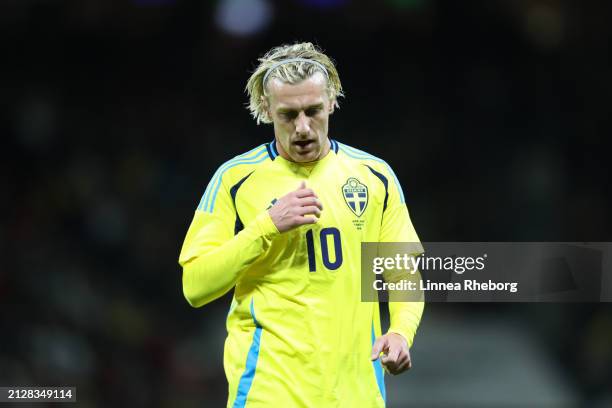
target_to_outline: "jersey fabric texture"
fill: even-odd
[[[371,155],[330,139],[331,150],[324,158],[312,163],[295,163],[280,157],[273,142],[264,144],[223,164],[213,176],[199,204],[183,245],[179,260],[183,268],[183,288],[185,297],[192,306],[199,307],[234,289],[234,295],[227,318],[227,336],[224,353],[224,366],[229,386],[228,407],[385,407],[384,370],[379,360],[372,362],[370,358],[373,342],[381,333],[378,302],[361,302],[361,242],[419,242],[408,213],[402,190],[395,175],[385,162]],[[314,190],[324,207],[317,224],[302,226],[282,234],[278,232],[267,211],[276,200],[299,187],[301,180]],[[400,333],[411,346],[423,309],[423,302],[390,303],[390,332]]]

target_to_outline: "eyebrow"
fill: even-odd
[[[290,112],[294,112],[302,110],[303,109],[296,109],[288,107],[281,107],[277,109],[277,112],[284,112],[282,113]],[[306,111],[312,109],[319,108],[317,109],[321,109],[325,106],[324,105],[322,101],[321,103],[310,105],[304,108],[303,110]]]

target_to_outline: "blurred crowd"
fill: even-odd
[[[3,185],[0,284],[0,385],[76,385],[79,406],[223,406],[226,396],[221,354],[228,297],[198,310],[190,309],[182,296],[178,252],[196,206],[216,168],[230,158],[274,137],[271,126],[256,126],[245,107],[244,85],[259,56],[274,45],[301,40],[316,42],[336,60],[347,96],[331,119],[330,136],[381,157],[391,164],[403,185],[413,221],[422,241],[612,241],[612,190],[609,183],[612,85],[610,3],[551,0],[492,1],[389,0],[378,5],[365,1],[113,1],[12,0],[0,3],[1,63],[0,124],[4,158],[0,164],[0,179]],[[436,313],[485,316],[483,322],[522,316],[542,351],[558,362],[583,403],[593,405],[612,400],[612,308],[607,304],[435,304],[427,308],[423,319],[435,319]],[[247,32],[222,25],[250,3],[262,4],[260,25]]]

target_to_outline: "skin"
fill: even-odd
[[[328,138],[328,132],[329,116],[333,113],[335,100],[330,99],[326,90],[326,79],[324,75],[318,72],[310,77],[296,84],[285,83],[274,77],[267,82],[268,98],[264,98],[264,107],[273,122],[277,149],[282,158],[295,162],[311,162],[323,158],[330,151],[330,142]]]
[[[328,137],[329,116],[334,112],[334,99],[329,98],[326,88],[326,77],[319,72],[296,84],[285,83],[274,77],[268,83],[268,97],[263,99],[263,105],[273,123],[277,150],[280,156],[289,161],[304,163],[320,160],[328,154],[331,146]],[[280,233],[286,232],[305,224],[313,224],[317,222],[323,208],[322,204],[315,192],[302,181],[297,189],[280,198],[268,211],[271,218]],[[379,358],[388,372],[395,375],[412,368],[408,345],[404,337],[396,333],[387,333],[377,339],[373,345],[371,358],[373,362]]]
[[[268,210],[269,214],[280,233],[283,233],[306,224],[313,224],[317,222],[323,208],[322,204],[312,189],[306,188],[306,184],[303,180],[298,188],[282,197]]]
[[[268,97],[263,99],[265,109],[273,122],[277,149],[281,157],[294,162],[305,163],[322,159],[330,150],[330,142],[328,138],[329,115],[333,113],[335,101],[329,98],[326,88],[326,77],[320,73],[316,73],[310,77],[296,84],[285,83],[276,78],[272,78],[267,84],[268,90]],[[305,224],[312,224],[317,222],[323,208],[322,204],[313,190],[307,188],[303,181],[297,189],[280,198],[268,212],[280,233],[285,232]]]
[[[388,333],[377,338],[373,346],[371,358],[372,362],[379,358],[386,371],[393,375],[396,375],[408,370],[412,367],[411,358],[406,339],[402,335],[395,333]]]

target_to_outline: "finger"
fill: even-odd
[[[397,367],[394,365],[390,363],[384,363],[382,362],[383,358],[381,358],[381,362],[383,367],[386,372],[391,374],[395,374]]]
[[[395,374],[405,370],[407,368],[402,368],[407,365],[408,361],[405,359],[391,360],[391,358],[387,356],[385,356],[386,358],[384,363],[383,364],[386,368],[387,366],[388,371]]]
[[[399,359],[399,356],[402,348],[396,345],[389,351],[387,361],[389,361],[395,364],[397,364]]]
[[[306,187],[306,183],[303,179],[300,183],[300,184],[297,190],[305,189]]]
[[[392,374],[398,374],[410,369],[411,367],[409,361],[405,361],[405,362],[399,365],[394,369]]]
[[[380,355],[383,350],[387,345],[387,341],[386,337],[382,336],[381,335],[375,342],[373,346],[371,356],[371,360],[374,361],[378,359]]]
[[[381,363],[385,366],[389,368],[394,368],[397,366],[397,362],[389,357],[389,355],[383,355],[381,358]]]
[[[388,362],[389,363],[383,364],[382,365],[382,366],[385,371],[386,372],[393,375],[400,373],[399,365]]]
[[[405,353],[400,353],[399,358],[398,356],[397,364],[400,365],[404,364],[408,361],[409,361],[408,355]]]
[[[394,376],[399,374],[403,371],[396,367],[394,368],[386,370],[388,371],[386,372]]]
[[[314,206],[306,206],[302,207],[299,207],[296,212],[300,215],[312,214],[318,217],[320,217],[321,213],[321,211],[318,207]]]
[[[393,349],[390,349],[381,359],[381,363],[396,366],[398,365],[399,353],[394,347]]]
[[[317,223],[318,219],[317,217],[308,215],[304,215],[306,216],[298,216],[296,220],[296,226],[304,225],[309,224],[313,224]]]
[[[313,196],[308,196],[310,197],[299,198],[298,201],[299,205],[304,206],[317,206],[318,208],[322,210],[323,208],[321,201],[317,198]]]
[[[401,371],[405,371],[411,369],[412,367],[411,361],[409,359],[407,360],[401,364],[399,368]]]
[[[302,188],[295,191],[295,196],[298,198],[300,198],[312,196],[317,197],[313,190],[309,188]]]

